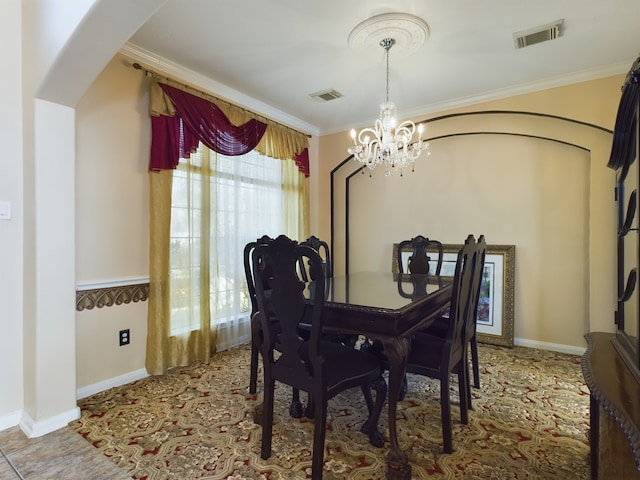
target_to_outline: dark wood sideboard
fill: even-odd
[[[603,333],[590,333],[585,336],[588,347],[582,359],[582,372],[591,394],[590,406],[591,480],[603,480],[640,479],[640,400],[640,385],[611,342],[615,334]]]

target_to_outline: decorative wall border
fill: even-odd
[[[90,310],[96,308],[110,307],[116,305],[134,303],[148,300],[149,294],[149,279],[139,278],[138,279],[89,284],[81,284],[76,287],[76,311]]]

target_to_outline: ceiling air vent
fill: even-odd
[[[339,98],[343,96],[341,93],[334,89],[329,89],[309,94],[313,99],[319,102],[327,102]]]
[[[549,40],[554,40],[562,35],[563,19],[554,22],[523,31],[515,32],[513,36],[516,49],[522,48]]]

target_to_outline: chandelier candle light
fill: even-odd
[[[361,163],[371,171],[379,165],[384,165],[386,169],[385,176],[389,176],[392,170],[399,171],[402,177],[402,170],[410,165],[413,171],[414,161],[421,155],[422,151],[428,150],[430,144],[422,140],[423,124],[418,124],[418,140],[412,141],[417,127],[412,121],[407,120],[398,125],[395,104],[389,101],[389,51],[396,41],[392,38],[385,38],[379,42],[386,52],[386,101],[380,105],[380,117],[375,123],[373,128],[364,128],[356,136],[356,132],[353,128],[350,133],[353,140],[353,146],[348,149],[348,153],[353,155],[355,160]]]

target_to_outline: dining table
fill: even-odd
[[[398,443],[396,412],[405,376],[411,336],[414,332],[429,325],[449,308],[452,294],[452,277],[384,272],[358,272],[330,277],[326,281],[323,315],[323,329],[329,334],[358,335],[379,346],[388,368],[388,420],[390,448],[387,458],[387,469],[386,478],[390,480],[411,480],[411,467],[407,456]]]

